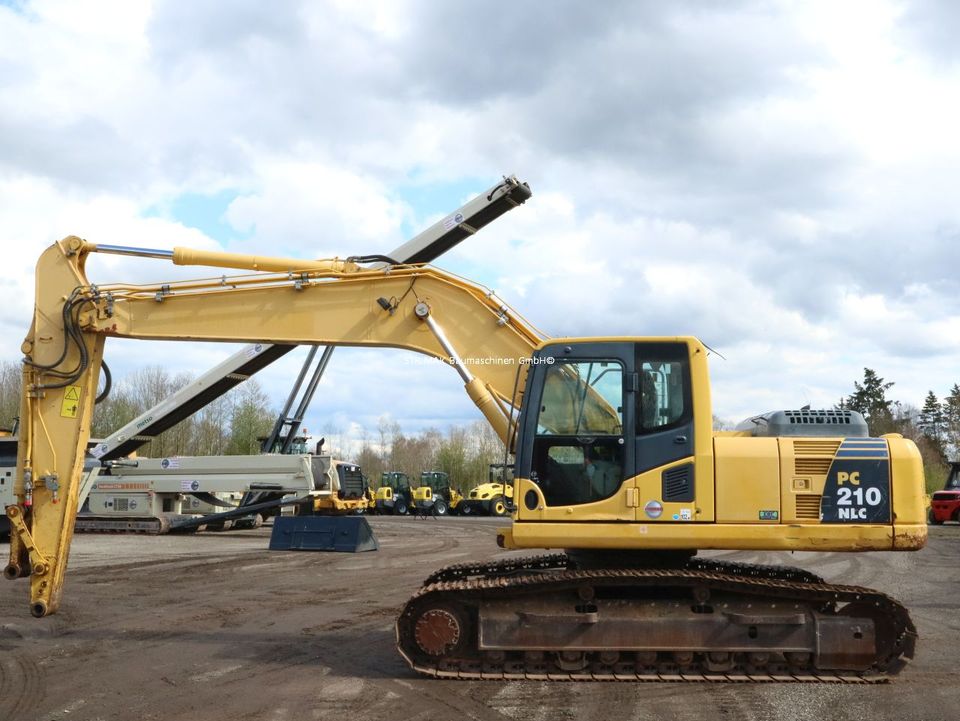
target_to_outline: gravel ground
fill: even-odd
[[[386,518],[370,519],[382,546],[378,553],[352,554],[266,552],[269,529],[182,537],[86,535],[75,538],[63,605],[56,615],[40,620],[29,617],[26,582],[0,582],[0,721],[199,719],[348,719],[352,721],[414,719],[629,720],[693,719],[794,721],[802,719],[934,721],[960,718],[960,695],[955,668],[960,646],[960,526],[932,528],[929,546],[918,554],[780,554],[720,553],[722,558],[803,566],[833,581],[875,587],[907,603],[921,634],[917,658],[894,683],[874,686],[819,684],[730,684],[475,682],[436,681],[420,678],[408,669],[394,649],[393,621],[400,607],[428,573],[446,564],[502,556],[492,540],[498,520]]]

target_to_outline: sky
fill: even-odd
[[[459,0],[260,2],[177,1],[0,0],[0,324],[0,359],[16,361],[32,308],[34,261],[49,243],[72,233],[94,242],[163,248],[178,246],[311,258],[386,252],[511,172],[532,186],[533,198],[441,258],[437,265],[495,288],[499,296],[550,335],[696,335],[717,352],[710,357],[714,414],[734,422],[774,408],[832,407],[870,367],[894,384],[891,397],[918,407],[929,389],[942,397],[960,378],[960,249],[960,139],[960,6],[952,2],[703,2],[514,2],[508,8]],[[414,362],[401,351],[337,349],[306,420],[310,431],[336,430],[345,440],[371,435],[384,415],[410,432],[480,419],[452,369]],[[105,355],[119,377],[147,363],[200,374],[237,349],[233,346],[110,340]],[[144,282],[204,275],[156,261],[94,256],[87,267],[93,282]],[[257,376],[274,404],[280,406],[302,361],[301,350]]]

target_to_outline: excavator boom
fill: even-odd
[[[136,253],[132,248],[99,247],[72,236],[51,246],[37,262],[37,304],[33,324],[21,350],[25,353],[21,438],[15,494],[20,502],[6,509],[13,531],[7,577],[31,576],[34,615],[44,615],[57,609],[78,500],[77,486],[89,432],[104,341],[106,337],[396,347],[423,353],[455,368],[463,380],[467,393],[505,441],[514,412],[513,397],[524,381],[525,361],[543,336],[488,289],[429,266],[380,266],[371,270],[354,261],[304,261],[176,249],[171,252],[148,250],[144,257],[165,258],[179,264],[197,264],[265,272],[157,285],[90,285],[83,270],[91,252]],[[479,362],[470,364],[460,357],[457,348],[468,348]]]

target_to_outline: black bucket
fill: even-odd
[[[311,516],[275,517],[269,546],[269,550],[293,550],[349,552],[377,551],[379,545],[367,520],[364,516],[351,515],[347,516]]]

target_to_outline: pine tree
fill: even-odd
[[[931,389],[927,395],[919,415],[917,425],[922,432],[929,440],[934,449],[943,457],[944,453],[943,443],[944,429],[944,412],[939,400]]]
[[[863,384],[854,381],[855,391],[842,405],[848,409],[860,412],[866,419],[871,435],[875,436],[895,431],[896,425],[891,407],[893,401],[886,399],[886,393],[895,383],[885,381],[872,369],[864,368]]]
[[[960,460],[960,385],[954,384],[949,393],[942,403],[944,444],[945,450],[952,458]]]

